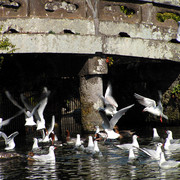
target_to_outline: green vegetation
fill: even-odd
[[[120,6],[120,8],[121,12],[122,12],[129,17],[132,17],[135,13],[136,12],[132,9],[130,9],[125,6]]]
[[[173,88],[171,93],[173,98],[177,98],[180,99],[180,84],[178,84]]]
[[[156,17],[158,21],[163,22],[168,19],[172,19],[176,21],[176,22],[180,21],[180,15],[179,15],[175,13],[166,12],[164,13],[157,13]]]
[[[8,38],[3,35],[1,39],[0,40],[0,50],[4,50],[8,53],[13,53],[16,49],[15,50],[15,45],[12,44]],[[2,34],[2,27],[4,26],[1,26],[0,29],[0,34]]]
[[[51,30],[47,33],[51,34],[55,34],[55,32]]]
[[[6,52],[7,53],[12,53],[16,50],[15,45],[13,45],[7,37],[6,38],[4,34],[3,34],[1,39],[0,40],[0,50],[2,50]],[[2,55],[0,55],[0,70],[4,61],[4,56]],[[1,26],[0,29],[0,34],[2,34],[2,27],[4,26]]]

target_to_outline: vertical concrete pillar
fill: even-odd
[[[100,100],[99,95],[102,95],[103,91],[103,85],[102,74],[107,74],[107,65],[105,61],[105,59],[98,57],[92,57],[94,58],[89,58],[86,62],[79,75],[80,75],[80,90],[81,110],[81,115],[82,123],[84,131],[89,132],[94,131],[96,125],[101,125],[102,121],[98,111],[98,108],[103,106],[101,99]]]

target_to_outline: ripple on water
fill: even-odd
[[[165,179],[163,180],[179,179],[180,175],[180,168],[174,168],[166,170],[160,169],[156,160],[151,159],[141,151],[136,152],[137,159],[131,162],[128,161],[128,157],[129,153],[128,150],[121,150],[115,146],[114,147],[114,142],[99,142],[98,145],[101,152],[103,156],[99,157],[100,156],[95,157],[82,151],[76,151],[72,146],[66,145],[68,146],[59,147],[55,150],[56,158],[56,163],[31,162],[27,161],[26,156],[28,151],[31,147],[27,145],[27,147],[20,148],[16,149],[17,152],[23,155],[23,157],[11,159],[3,160],[0,161],[0,179],[126,179],[130,179],[134,180],[139,179]],[[140,147],[153,148],[155,143],[151,139],[152,133],[150,133],[148,137],[146,131],[146,137],[143,137],[142,131],[139,140]],[[165,152],[166,159],[180,160],[180,152]],[[165,138],[166,136],[164,127],[161,127],[161,129],[157,129],[161,137]],[[174,132],[174,138],[180,138],[180,128],[177,128]],[[130,140],[127,142],[131,142],[131,138]],[[117,140],[116,144],[119,143]],[[85,148],[87,145],[85,143]]]

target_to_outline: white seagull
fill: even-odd
[[[107,133],[105,132],[101,132],[99,126],[95,126],[96,130],[94,137],[95,140],[99,140],[102,139],[106,140],[107,138]]]
[[[161,138],[160,137],[158,133],[156,128],[153,128],[153,140],[157,140]]]
[[[40,105],[38,109],[37,110],[39,118],[38,120],[37,118],[37,130],[40,130],[45,129],[45,121],[43,113],[44,113],[44,110],[46,106],[48,101],[48,97],[46,95],[45,97],[40,103]],[[45,95],[50,93],[50,91],[48,91],[47,87],[44,87],[42,95],[44,95],[45,93]]]
[[[168,130],[166,132],[168,136],[166,137],[171,141],[169,142],[173,144],[176,143],[180,143],[180,139],[174,139],[173,136],[172,131]]]
[[[82,143],[80,138],[80,134],[77,134],[77,136],[75,146],[77,147],[81,146]]]
[[[38,142],[48,142],[52,141],[51,136],[50,138],[51,133],[54,133],[53,129],[54,130],[55,121],[55,117],[53,114],[51,124],[49,128],[44,132],[44,130],[42,131],[43,133],[43,138],[38,140],[40,141]]]
[[[137,100],[141,105],[145,106],[145,109],[144,107],[143,112],[148,112],[154,115],[159,116],[160,116],[160,120],[162,123],[162,117],[166,119],[168,119],[168,117],[167,116],[163,114],[163,107],[161,103],[161,100],[162,96],[159,90],[160,101],[159,99],[158,104],[157,106],[156,103],[153,99],[152,99],[142,96],[136,93],[134,93],[134,95]]]
[[[23,110],[18,111],[14,116],[13,116],[5,120],[2,119],[4,118],[0,118],[0,128],[1,130],[2,126],[5,126],[9,124],[11,120],[15,118],[23,113]]]
[[[18,104],[16,100],[13,98],[9,92],[10,91],[5,91],[5,93],[8,99],[17,107],[25,113],[26,117],[28,117],[28,118],[32,116],[33,116],[33,115],[39,106],[39,103],[33,108],[30,110],[26,110],[28,109],[24,108]],[[23,103],[24,103],[22,99],[23,95],[21,95],[21,99]]]
[[[57,149],[53,146],[50,146],[49,149],[49,153],[48,154],[36,155],[36,154],[32,156],[29,157],[28,160],[32,160],[39,161],[47,162],[51,161],[49,162],[54,161],[55,161],[55,155],[54,150]]]
[[[32,150],[40,149],[39,148],[38,143],[38,139],[37,138],[33,138],[33,143]]]
[[[132,161],[132,160],[136,159],[136,156],[135,156],[133,148],[130,148],[129,150],[128,161]]]
[[[88,139],[88,145],[85,149],[85,152],[90,153],[92,153],[94,149],[94,144],[92,136],[89,136]]]
[[[104,112],[105,112],[104,110],[100,108],[99,111],[100,114],[103,120],[103,122],[102,126],[107,134],[107,139],[116,139],[121,135],[117,133],[113,130],[114,127],[122,116],[133,106],[135,105],[133,104],[131,105],[121,109],[112,117],[110,121],[109,120]]]
[[[132,143],[123,144],[117,145],[115,146],[121,149],[129,149],[127,150],[134,148],[132,149],[139,148],[139,144],[137,140],[138,136],[137,135],[133,135],[132,138]]]
[[[164,145],[164,149],[167,151],[180,151],[180,144],[171,144],[171,143],[169,138],[166,138]]]
[[[164,152],[161,152],[160,154],[159,167],[163,169],[175,168],[179,166],[180,166],[180,161],[170,160],[166,161],[168,160],[165,159]]]
[[[156,146],[156,150],[152,149],[142,148],[139,147],[138,149],[142,151],[153,159],[158,160],[160,159],[160,154],[162,151],[161,147],[162,147],[163,144],[162,143],[158,143]]]
[[[112,92],[112,87],[110,83],[109,83],[105,93],[105,96],[102,95],[100,96],[103,101],[103,102],[105,106],[104,110],[106,114],[106,115],[110,115],[112,116],[117,113],[117,109],[118,105],[114,98],[113,99]]]
[[[15,145],[14,138],[20,133],[17,131],[8,136],[3,132],[0,131],[0,138],[2,136],[4,138],[5,142],[6,145],[5,150],[11,150],[15,148]]]

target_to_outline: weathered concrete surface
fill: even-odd
[[[142,39],[124,38],[118,38],[110,37],[108,38],[107,38],[105,43],[104,44],[104,53],[107,54],[115,54],[131,56],[143,57],[157,59],[167,59],[177,61],[179,61],[180,55],[180,44],[167,42],[163,41],[149,40]]]
[[[79,74],[80,80],[80,90],[81,110],[83,129],[88,132],[89,131],[94,131],[97,125],[101,126],[102,122],[102,119],[98,111],[99,108],[104,106],[102,100],[98,97],[103,94],[103,87],[102,74],[107,74],[108,69],[104,59],[100,57],[94,56],[96,57],[89,58],[84,65],[84,66]]]
[[[102,102],[98,96],[98,95],[102,95],[103,91],[103,85],[102,78],[99,76],[95,76],[92,75],[88,76],[84,76],[80,77],[80,91],[81,109],[81,120],[83,125],[83,129],[88,132],[91,131],[95,131],[95,126],[99,125],[100,127],[102,123],[102,119],[99,114],[98,109],[99,107],[103,107],[103,106]]]
[[[68,19],[49,19],[31,18],[27,18],[25,19],[21,18],[17,18],[15,19],[11,19],[1,20],[0,22],[0,26],[2,26],[2,32],[6,32],[9,28],[13,29],[17,31],[21,34],[29,33],[33,34],[42,33],[46,33],[46,34],[50,32],[58,34],[65,34],[64,30],[69,30],[72,34],[85,35],[95,35],[95,31],[94,24],[92,20],[84,20],[76,19],[72,20]],[[119,36],[119,33],[123,32],[126,33],[132,38],[153,39],[169,41],[172,39],[176,38],[177,31],[178,25],[175,21],[171,20],[168,20],[169,23],[164,23],[168,26],[158,26],[152,23],[148,24],[149,23],[133,23],[135,24],[125,22],[107,21],[100,21],[99,28],[99,30],[102,35],[109,36]]]
[[[165,41],[151,40],[135,38],[111,37],[98,36],[88,35],[84,36],[76,35],[68,35],[40,34],[6,34],[5,36],[9,38],[12,44],[16,45],[16,49],[15,53],[65,53],[94,54],[98,52],[105,54],[114,55],[123,55],[141,57],[159,59],[164,59],[176,61],[180,61],[180,44],[176,43],[173,43]],[[0,53],[4,53],[1,50]],[[0,38],[2,38],[1,34]]]
[[[102,52],[102,41],[101,37],[89,36],[69,35],[63,35],[43,34],[10,34],[6,35],[10,40],[12,44],[16,45],[16,49],[15,53],[70,53],[89,54],[94,54],[97,52]]]

